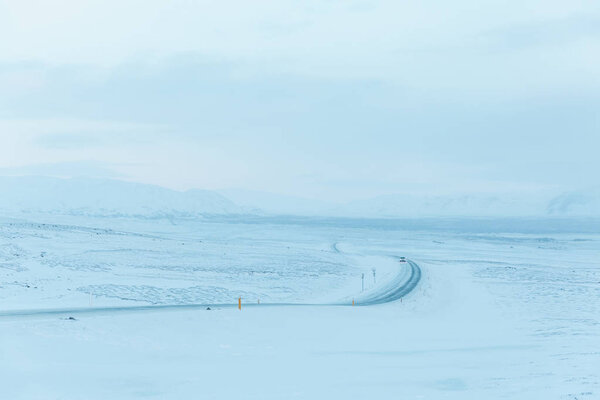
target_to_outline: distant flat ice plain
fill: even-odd
[[[54,308],[97,308],[110,306],[209,303],[233,303],[242,297],[242,310],[226,308],[90,314],[33,316],[0,318],[0,399],[120,399],[143,398],[170,399],[196,398],[221,399],[600,399],[600,233],[595,222],[584,224],[541,220],[519,221],[462,220],[386,221],[276,217],[214,217],[199,219],[160,219],[106,218],[34,215],[0,219],[0,311]],[[245,307],[251,303],[288,302],[327,303],[361,297],[361,274],[365,274],[366,292],[386,283],[398,266],[396,256],[406,256],[419,264],[423,274],[418,287],[401,302],[365,307]]]

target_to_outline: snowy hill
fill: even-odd
[[[219,192],[237,203],[249,209],[260,210],[266,213],[273,214],[349,217],[374,217],[381,218],[443,216],[488,216],[492,217],[511,216],[543,216],[547,214],[547,202],[552,196],[548,194],[524,195],[507,194],[489,195],[482,194],[446,195],[437,195],[390,194],[365,199],[336,204],[336,203],[256,191],[238,190],[223,190]]]
[[[474,194],[450,196],[436,196],[396,194],[379,196],[371,199],[351,202],[340,208],[338,212],[353,215],[388,217],[411,217],[434,216],[539,216],[546,214],[546,204],[547,198],[541,195],[531,196],[503,195],[480,195]]]
[[[446,196],[387,195],[365,200],[351,202],[338,209],[339,213],[347,215],[382,217],[412,217],[435,216],[471,217],[475,216],[498,217],[533,217],[556,216],[600,216],[600,188],[561,193],[557,195],[543,192],[525,195],[517,194],[487,195],[470,194],[466,195]]]
[[[490,194],[472,193],[448,195],[391,194],[337,204],[323,201],[256,191],[238,190],[223,190],[219,192],[254,213],[320,216],[393,218],[404,217],[536,217],[561,216],[600,216],[600,188],[568,192],[543,191],[527,193],[506,193]]]
[[[600,216],[600,187],[590,189],[568,192],[554,198],[548,203],[548,214],[553,215],[591,216]]]
[[[379,218],[416,217],[532,217],[555,216],[600,216],[600,188],[567,192],[559,195],[547,193],[525,194],[473,194],[436,196],[432,195],[393,194],[339,204],[316,200],[248,190],[224,190],[220,192],[194,189],[183,192],[152,185],[115,180],[84,178],[63,179],[47,177],[25,176],[21,177],[0,177],[0,212],[8,216],[23,213],[36,213],[99,216],[188,217],[206,214],[232,214],[249,213],[253,214],[334,216],[339,217],[375,217]]]
[[[191,216],[206,214],[228,214],[241,212],[240,207],[218,193],[204,190],[191,190],[184,192],[175,191],[157,186],[113,180],[80,178],[66,179],[43,177],[0,177],[0,211],[7,213],[37,212],[59,214],[103,216]]]

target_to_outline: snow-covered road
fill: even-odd
[[[414,261],[408,260],[404,263],[400,263],[392,279],[364,296],[357,297],[355,303],[346,301],[329,303],[276,303],[245,303],[242,307],[258,307],[277,306],[281,307],[298,306],[369,306],[397,301],[411,292],[417,285],[421,277],[421,269]],[[169,311],[214,308],[223,308],[238,307],[236,303],[225,303],[219,304],[206,303],[202,304],[183,304],[136,306],[125,306],[74,308],[34,309],[27,309],[0,311],[0,318],[61,316],[65,318],[81,315],[99,314],[103,315],[120,312]]]
[[[407,260],[406,263],[399,263],[404,268],[400,268],[398,274],[390,281],[375,291],[362,298],[360,298],[357,304],[367,306],[393,302],[399,300],[410,293],[418,284],[421,278],[421,269],[413,260]]]

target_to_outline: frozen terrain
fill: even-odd
[[[38,215],[27,218],[3,218],[0,222],[0,398],[21,399],[238,398],[265,399],[367,399],[594,399],[600,397],[600,232],[598,220],[368,220],[295,218],[289,217],[113,218]],[[397,262],[400,255],[416,262],[422,273],[418,286],[399,301],[359,307],[361,300],[406,282],[408,268]],[[212,309],[159,307],[211,303]],[[342,304],[346,305],[270,306],[266,303]],[[50,314],[26,312],[52,309],[72,310]],[[242,310],[217,304],[234,304],[242,297]],[[133,307],[129,311],[111,312],[110,307]],[[365,292],[361,293],[361,275],[365,274]],[[141,311],[139,306],[158,306]]]

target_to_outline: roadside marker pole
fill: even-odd
[[[239,297],[238,300],[238,309],[241,310],[241,297]]]
[[[364,291],[364,273],[362,273],[362,279],[361,277],[362,281],[362,287],[361,291]]]
[[[355,304],[355,302],[353,298],[352,300],[352,306],[356,305]]]

